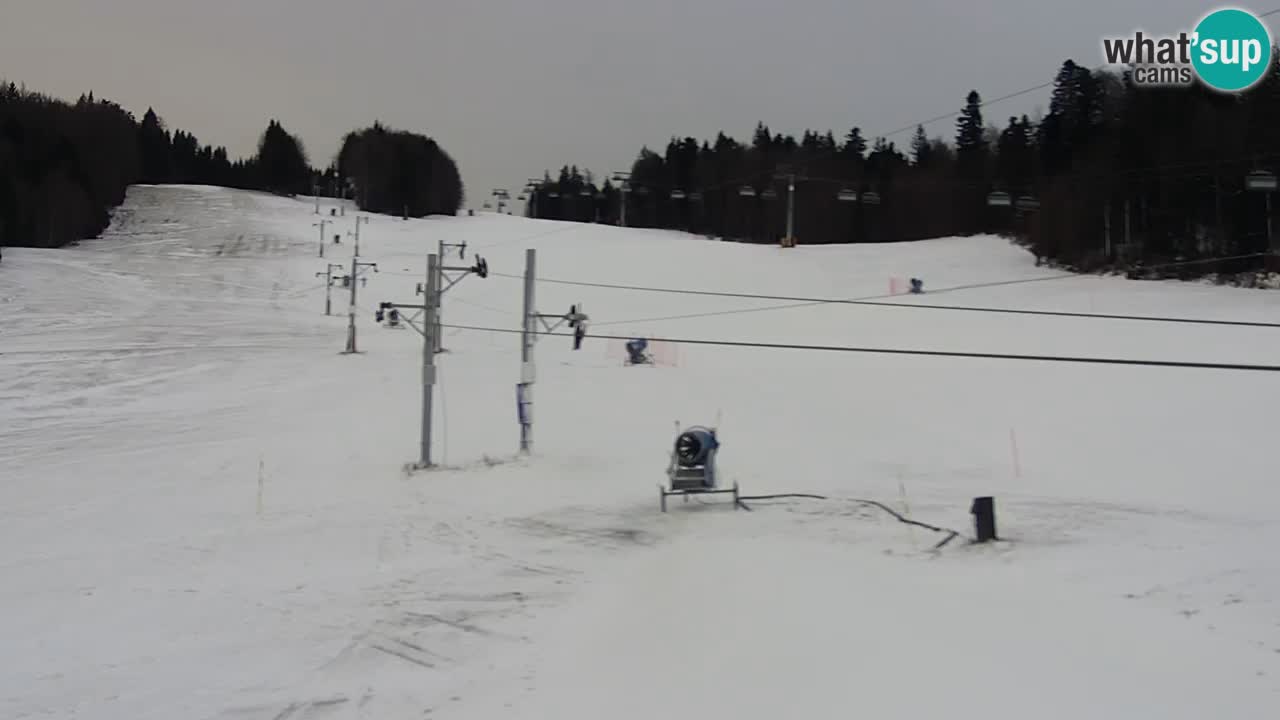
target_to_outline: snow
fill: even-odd
[[[362,258],[380,267],[358,291],[359,355],[344,355],[347,291],[335,287],[332,318],[323,315],[325,263],[350,263],[350,239],[318,258],[313,201],[201,187],[134,187],[104,237],[60,250],[8,249],[0,268],[0,710],[2,718],[708,718],[980,716],[1263,717],[1280,701],[1280,543],[1273,453],[1280,377],[1267,373],[682,345],[672,367],[623,368],[609,339],[539,341],[533,457],[518,457],[514,386],[519,378],[519,335],[447,329],[435,413],[437,471],[405,473],[418,454],[422,339],[372,322],[378,301],[412,302],[436,241],[463,242],[489,260],[490,278],[467,277],[445,295],[446,324],[518,329],[524,248],[537,247],[540,278],[808,297],[883,297],[893,277],[923,277],[928,295],[895,302],[1274,321],[1280,310],[1276,292],[1094,277],[1063,278],[999,237],[950,238],[900,245],[791,248],[738,245],[675,233],[539,221],[500,215],[412,220],[375,216],[360,229]],[[539,282],[538,310],[557,313],[581,302],[594,334],[1269,364],[1280,354],[1277,330],[839,305],[654,293]],[[721,417],[721,473],[749,495],[800,492],[832,497],[752,502],[747,513],[716,496],[658,511],[658,489],[676,424],[714,424]],[[880,500],[923,522],[971,533],[970,500],[995,495],[1003,543],[931,548],[940,538],[852,500]],[[351,211],[326,228],[328,237],[355,229]]]

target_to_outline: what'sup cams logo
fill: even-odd
[[[1239,8],[1224,8],[1210,12],[1202,18],[1191,32],[1184,31],[1174,36],[1149,36],[1140,31],[1131,36],[1103,38],[1103,53],[1107,64],[1131,66],[1133,84],[1144,86],[1191,86],[1197,78],[1208,87],[1221,92],[1235,93],[1247,90],[1261,81],[1271,67],[1273,48],[1269,30],[1258,16]]]

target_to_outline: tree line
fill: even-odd
[[[111,210],[123,202],[128,187],[135,184],[185,184],[210,185],[296,196],[316,192],[322,196],[354,198],[360,210],[421,216],[429,214],[455,214],[462,204],[464,189],[455,162],[434,140],[422,135],[387,129],[380,124],[347,134],[338,158],[323,169],[312,167],[302,142],[272,118],[252,158],[231,160],[226,148],[204,144],[190,131],[168,129],[154,109],[149,108],[140,121],[118,104],[86,94],[72,104],[10,83],[0,83],[0,246],[61,247],[70,241],[95,237],[109,225]]]
[[[622,223],[630,226],[685,230],[735,241],[776,243],[785,235],[789,187],[794,183],[794,235],[800,244],[902,241],[992,232],[1018,238],[1044,262],[1084,270],[1244,256],[1238,267],[1260,263],[1268,251],[1266,194],[1248,190],[1246,176],[1255,170],[1280,171],[1280,52],[1273,51],[1272,69],[1260,84],[1239,95],[1222,94],[1203,87],[1145,87],[1134,84],[1132,75],[1090,70],[1068,59],[1055,76],[1048,113],[1033,120],[1025,115],[1006,118],[1001,128],[985,121],[980,93],[970,91],[958,116],[952,140],[929,136],[920,125],[905,149],[881,136],[869,141],[856,126],[837,139],[833,133],[806,130],[800,138],[774,133],[762,122],[745,144],[720,132],[713,141],[673,137],[662,154],[643,147],[626,177],[595,183],[589,174],[569,166],[526,191],[527,215],[583,222]],[[1280,227],[1272,227],[1276,242],[1280,244]]]

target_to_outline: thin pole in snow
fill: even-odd
[[[520,415],[521,421],[520,452],[527,454],[532,451],[532,420],[533,388],[535,373],[533,350],[535,312],[535,284],[536,250],[530,247],[526,252],[526,263],[524,281],[523,315],[521,341],[521,377],[519,401],[522,405]]]
[[[353,252],[349,281],[351,293],[348,315],[349,322],[348,327],[347,345],[344,354],[354,354],[358,352],[356,338],[356,321],[358,272],[361,267],[372,267],[377,273],[377,264],[358,262],[358,254]]]
[[[1272,193],[1268,192],[1266,195],[1266,228],[1268,244],[1268,249],[1273,252],[1277,250],[1273,236],[1273,228]]]
[[[317,223],[313,223],[313,226],[318,226],[320,231],[319,246],[319,257],[323,258],[325,255],[325,228],[331,221],[323,219]]]
[[[435,351],[435,337],[438,327],[435,316],[438,297],[437,291],[439,274],[437,268],[439,257],[431,253],[428,257],[424,295],[423,338],[424,338],[423,355],[421,440],[419,469],[431,468],[433,464],[431,459],[433,390],[436,382],[436,371],[434,363]]]
[[[350,297],[348,317],[349,318],[348,335],[346,350],[347,353],[357,353],[355,316],[357,300],[357,283],[358,255],[353,253],[351,269],[349,276]]]
[[[323,275],[326,279],[325,310],[326,317],[331,315],[331,293],[334,277],[333,272],[335,268],[341,270],[343,266],[340,264],[329,263],[325,272],[317,272],[315,276],[319,277]]]
[[[1015,478],[1021,479],[1020,463],[1020,459],[1017,442],[1016,429],[1010,428],[1010,441],[1011,453]]]

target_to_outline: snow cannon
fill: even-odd
[[[715,450],[718,446],[714,431],[703,427],[693,427],[681,433],[675,441],[676,462],[679,467],[688,469],[705,468],[706,472],[702,478],[703,484],[707,487],[713,487],[715,483],[713,468]]]
[[[719,489],[716,459],[720,444],[716,430],[703,426],[692,426],[681,431],[677,422],[677,435],[673,444],[670,462],[667,470],[668,486],[660,487],[662,512],[666,512],[666,497],[673,495],[683,495],[686,503],[690,494],[704,494],[733,493],[735,510],[738,505],[738,487],[736,482],[731,489]]]
[[[628,354],[627,364],[632,365],[651,364],[652,359],[646,351],[648,343],[645,338],[633,338],[626,343],[625,347]]]
[[[915,294],[921,294],[924,292],[923,287],[923,280],[919,278],[910,278],[910,293]]]

